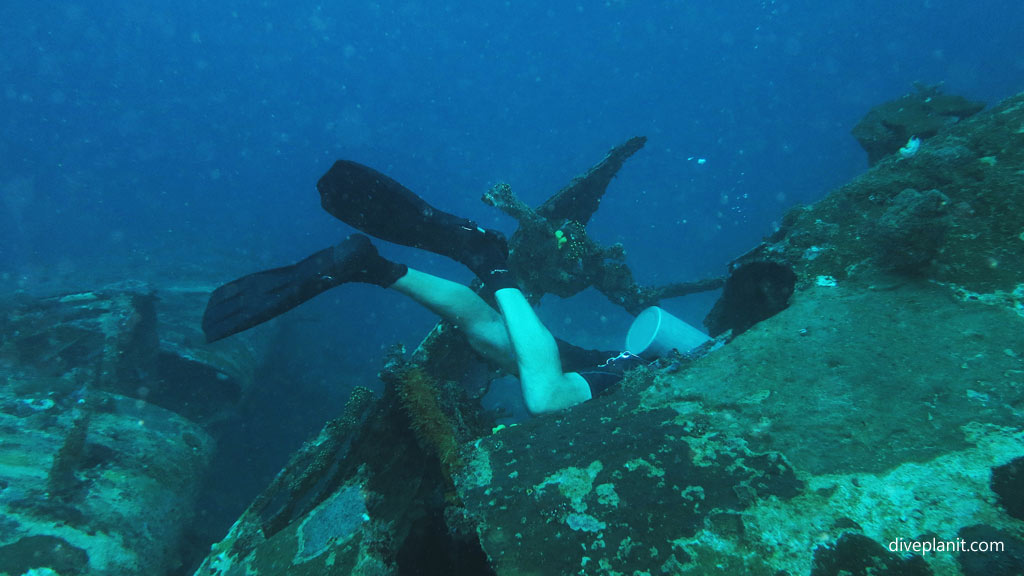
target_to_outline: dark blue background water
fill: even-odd
[[[649,144],[620,172],[590,230],[598,240],[625,243],[630,264],[645,284],[722,274],[728,261],[754,245],[792,205],[814,201],[866,168],[865,156],[848,131],[873,106],[912,90],[912,82],[946,82],[946,91],[993,103],[1024,88],[1024,4],[1018,0],[893,2],[889,0],[658,2],[306,2],[124,2],[92,0],[76,2],[5,1],[0,6],[0,281],[5,292],[71,285],[86,289],[118,277],[216,284],[247,272],[293,261],[341,239],[348,230],[321,211],[314,184],[335,158],[346,157],[376,166],[443,208],[510,232],[514,222],[478,200],[491,184],[506,180],[523,199],[537,204],[629,136],[647,135]],[[382,347],[397,341],[415,344],[433,319],[393,293],[350,285],[291,313],[289,331],[309,355],[280,376],[283,393],[302,380],[310,400],[374,381]],[[541,312],[555,332],[586,345],[617,348],[630,318],[591,293],[568,303],[546,302]],[[468,282],[470,273],[435,256],[386,247],[384,252],[431,271]],[[696,297],[666,303],[669,308],[698,325],[711,299]]]
[[[294,259],[339,239],[343,228],[320,210],[313,183],[337,156],[358,159],[393,175],[437,205],[510,231],[511,221],[477,201],[490,184],[503,179],[528,201],[539,202],[628,136],[646,134],[650,144],[622,171],[593,227],[598,239],[626,242],[632,265],[645,282],[720,273],[726,260],[754,244],[788,206],[817,199],[864,168],[863,155],[847,132],[871,106],[911,90],[911,81],[946,82],[947,91],[991,102],[1021,89],[1024,7],[1020,2],[665,2],[541,3],[444,2],[316,3],[300,2],[5,2],[0,10],[2,139],[0,174],[3,270],[28,282],[46,274],[71,274],[97,259],[136,268],[233,260],[240,271]],[[419,264],[468,280],[468,273],[417,256]],[[235,270],[210,270],[210,278],[223,279]]]

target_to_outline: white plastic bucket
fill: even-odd
[[[642,311],[634,320],[627,334],[625,350],[649,360],[665,355],[673,350],[684,354],[711,340],[706,334],[657,306],[652,306]]]

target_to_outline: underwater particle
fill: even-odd
[[[833,287],[837,286],[837,281],[833,276],[825,275],[820,275],[816,277],[816,285],[824,287]]]
[[[899,153],[902,158],[909,158],[915,156],[919,149],[921,144],[920,138],[913,136],[908,140],[907,144],[899,149]]]
[[[987,156],[979,158],[979,162],[987,166],[991,167],[996,166],[997,162],[997,158],[994,156]]]

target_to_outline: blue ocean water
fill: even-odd
[[[816,201],[866,168],[866,157],[848,131],[873,106],[911,91],[913,82],[945,83],[945,91],[992,103],[1024,87],[1024,4],[1014,0],[829,1],[378,2],[16,1],[0,3],[0,287],[5,292],[91,287],[119,279],[221,283],[247,272],[289,263],[336,242],[351,230],[321,211],[314,183],[336,158],[354,159],[386,172],[439,207],[511,233],[515,222],[478,200],[493,183],[505,181],[525,200],[537,205],[628,137],[645,134],[649,144],[620,171],[590,229],[598,241],[625,244],[629,263],[643,284],[690,280],[723,273],[728,262],[756,244],[790,206]],[[363,286],[345,286],[295,311],[290,331],[310,356],[291,371],[338,398],[353,384],[373,385],[383,349],[397,340],[414,346],[434,320],[398,295]],[[615,348],[630,318],[594,293],[567,302],[546,300],[541,313],[556,333],[586,346]],[[469,271],[433,255],[384,245],[383,252],[420,268],[468,283]],[[693,297],[665,303],[670,310],[698,325],[711,297]]]

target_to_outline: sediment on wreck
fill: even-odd
[[[0,464],[0,509],[5,519],[0,528],[0,571],[19,575],[33,568],[49,567],[66,574],[168,573],[180,567],[202,480],[213,456],[215,441],[210,426],[230,416],[253,385],[253,339],[215,350],[204,347],[191,319],[176,318],[177,308],[161,312],[158,292],[144,283],[121,283],[93,291],[17,299],[3,304],[0,370],[6,384],[0,388],[0,435],[5,455]],[[167,295],[193,301],[192,311],[202,304],[202,293]]]

